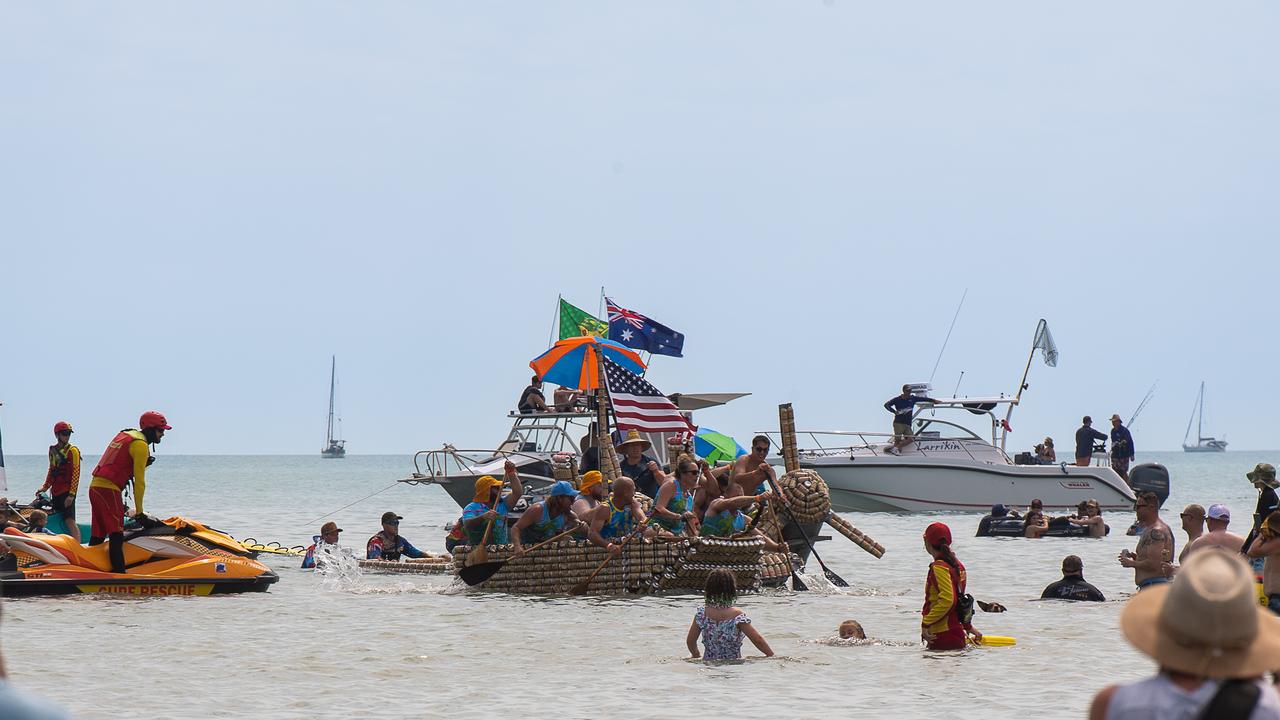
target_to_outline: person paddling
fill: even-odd
[[[571,509],[576,493],[571,483],[563,480],[553,483],[546,500],[531,505],[514,525],[510,534],[515,556],[523,555],[525,545],[533,545],[550,539],[565,530],[581,524]]]
[[[451,552],[456,545],[465,544],[474,547],[484,544],[485,532],[490,520],[494,521],[488,540],[489,544],[508,544],[507,516],[523,494],[522,482],[514,463],[509,460],[504,463],[504,476],[511,489],[506,496],[501,496],[502,482],[487,474],[476,480],[473,502],[464,507],[462,516],[455,524],[446,541],[446,548]]]
[[[81,542],[80,532],[75,517],[75,501],[78,490],[81,468],[81,455],[79,449],[69,441],[74,430],[69,422],[61,421],[56,423],[53,430],[57,443],[49,447],[49,467],[44,484],[36,492],[37,499],[46,489],[50,493],[52,505],[51,512],[61,515],[66,534],[72,537],[77,543]]]
[[[922,611],[921,637],[929,650],[952,650],[965,648],[967,636],[972,636],[975,642],[981,641],[983,635],[971,625],[972,605],[966,602],[967,578],[965,568],[951,549],[952,538],[949,526],[936,521],[926,528],[923,538],[925,548],[932,558],[925,584],[925,600]]]
[[[113,573],[125,573],[123,525],[125,513],[122,493],[131,479],[134,487],[134,516],[143,515],[146,469],[154,461],[148,446],[159,444],[170,426],[162,413],[149,411],[140,416],[139,429],[122,429],[108,445],[93,472],[89,493],[91,508],[91,546],[108,541],[108,551]]]
[[[647,518],[636,496],[636,485],[630,478],[623,476],[613,482],[613,491],[607,500],[596,511],[591,520],[587,538],[593,544],[606,549],[614,556],[620,555],[622,551],[622,541],[627,538],[640,526],[647,525]],[[652,537],[654,531],[650,528],[640,532],[646,537]]]

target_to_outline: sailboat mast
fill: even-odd
[[[326,448],[332,444],[332,437],[334,410],[335,387],[336,367],[336,355],[331,357],[331,383],[329,403],[327,432],[326,439]]]
[[[1203,441],[1203,434],[1202,430],[1203,418],[1203,400],[1205,383],[1202,381],[1199,395],[1198,408],[1198,418],[1197,427],[1198,443]]]

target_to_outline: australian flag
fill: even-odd
[[[631,348],[647,351],[654,355],[664,355],[682,358],[684,335],[650,319],[634,311],[623,308],[610,299],[606,298],[609,332],[608,338]]]

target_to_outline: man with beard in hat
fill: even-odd
[[[622,474],[631,479],[635,485],[635,489],[650,498],[656,497],[660,482],[654,471],[661,472],[653,458],[644,453],[653,447],[649,441],[641,437],[637,430],[629,430],[624,440],[616,446],[623,456],[618,460]]]
[[[571,508],[576,517],[590,524],[606,495],[602,473],[597,470],[590,470],[583,474],[579,483],[578,494]]]
[[[504,497],[501,493],[503,482],[487,474],[476,480],[474,500],[463,508],[463,513],[446,538],[446,549],[451,553],[456,545],[463,544],[474,547],[483,543],[490,520],[494,522],[487,543],[500,545],[509,543],[506,518],[523,494],[522,482],[515,464],[508,459],[504,464],[504,477],[512,490]]]
[[[1261,676],[1280,667],[1280,622],[1256,603],[1250,570],[1238,557],[1214,548],[1191,554],[1172,583],[1140,592],[1128,601],[1121,614],[1121,628],[1129,642],[1158,663],[1158,674],[1133,684],[1107,686],[1094,697],[1089,713],[1090,720],[1143,720],[1159,718],[1250,718],[1254,720],[1280,720],[1280,694]]]

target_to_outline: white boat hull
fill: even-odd
[[[1110,467],[1044,466],[1015,465],[914,457],[838,457],[801,457],[801,466],[818,472],[830,488],[832,509],[837,512],[988,512],[993,504],[1001,503],[1013,507],[1026,507],[1035,499],[1041,499],[1046,509],[1074,509],[1083,500],[1096,499],[1104,510],[1132,510],[1135,494]]]

